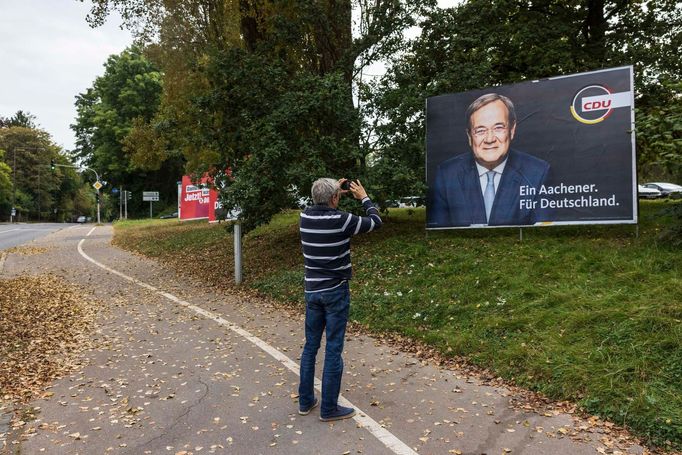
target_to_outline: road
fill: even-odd
[[[304,339],[302,316],[285,311],[272,302],[209,288],[193,275],[174,271],[157,262],[111,247],[112,227],[77,226],[47,235],[33,242],[40,254],[8,254],[0,278],[31,274],[51,273],[84,289],[84,297],[95,301],[99,312],[96,330],[92,332],[93,346],[85,353],[82,367],[52,385],[49,395],[30,404],[40,410],[37,419],[25,424],[8,445],[12,453],[105,454],[201,454],[205,453],[254,454],[476,454],[551,454],[592,455],[599,449],[618,449],[627,454],[643,454],[643,448],[612,439],[602,426],[597,428],[574,416],[552,408],[534,412],[517,391],[488,383],[469,373],[422,360],[383,341],[351,331],[347,336],[342,394],[345,404],[357,407],[358,415],[353,419],[330,423],[319,422],[319,407],[306,417],[297,415],[298,361]]]
[[[10,224],[0,223],[0,251],[8,249],[31,241],[49,234],[58,230],[74,226],[73,224],[57,223],[16,223]]]

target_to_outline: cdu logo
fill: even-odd
[[[630,106],[632,95],[631,91],[614,93],[606,87],[601,85],[589,85],[579,90],[574,97],[570,109],[572,116],[579,122],[590,125],[601,122],[609,116],[615,108]]]

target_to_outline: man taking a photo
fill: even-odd
[[[301,356],[299,396],[299,414],[306,415],[320,403],[314,395],[315,360],[320,345],[322,334],[326,326],[326,344],[322,383],[320,421],[333,421],[355,416],[355,409],[338,405],[343,366],[342,354],[350,304],[349,280],[352,274],[350,252],[350,238],[354,235],[369,232],[380,227],[382,223],[378,210],[372,203],[360,181],[349,182],[345,179],[336,180],[322,177],[313,183],[311,192],[314,205],[306,209],[300,216],[300,233],[305,265],[305,295],[306,307],[305,330],[306,342]],[[361,202],[368,216],[360,217],[337,209],[341,195],[349,192]],[[348,185],[348,190],[341,190]]]

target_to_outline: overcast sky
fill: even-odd
[[[120,30],[120,18],[112,18],[102,27],[91,29],[84,19],[90,9],[90,1],[81,2],[74,0],[0,0],[0,115],[7,118],[19,110],[27,111],[35,115],[40,126],[52,135],[54,142],[68,150],[74,147],[74,136],[68,125],[74,122],[76,113],[74,105],[75,96],[90,87],[97,76],[103,74],[103,66],[109,55],[120,52],[133,42],[129,32]]]
[[[35,115],[40,126],[52,135],[54,142],[67,150],[73,149],[75,139],[69,125],[73,123],[76,115],[74,103],[76,95],[91,87],[95,78],[103,73],[103,66],[109,55],[119,53],[133,42],[129,32],[120,29],[121,19],[112,15],[104,26],[94,29],[90,28],[85,20],[91,4],[90,0],[82,2],[74,0],[0,0],[0,116],[10,117],[18,110],[27,111]],[[451,6],[461,0],[438,0],[441,7]],[[378,72],[375,66],[372,72]]]

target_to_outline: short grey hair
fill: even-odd
[[[338,181],[331,178],[320,178],[315,181],[312,186],[311,193],[314,204],[329,204],[332,198],[340,189]]]
[[[511,128],[516,124],[516,118],[515,109],[512,101],[508,97],[494,93],[490,93],[481,96],[471,103],[467,109],[465,115],[468,130],[471,130],[471,118],[474,113],[486,105],[499,100],[507,107],[508,113],[508,127]]]

